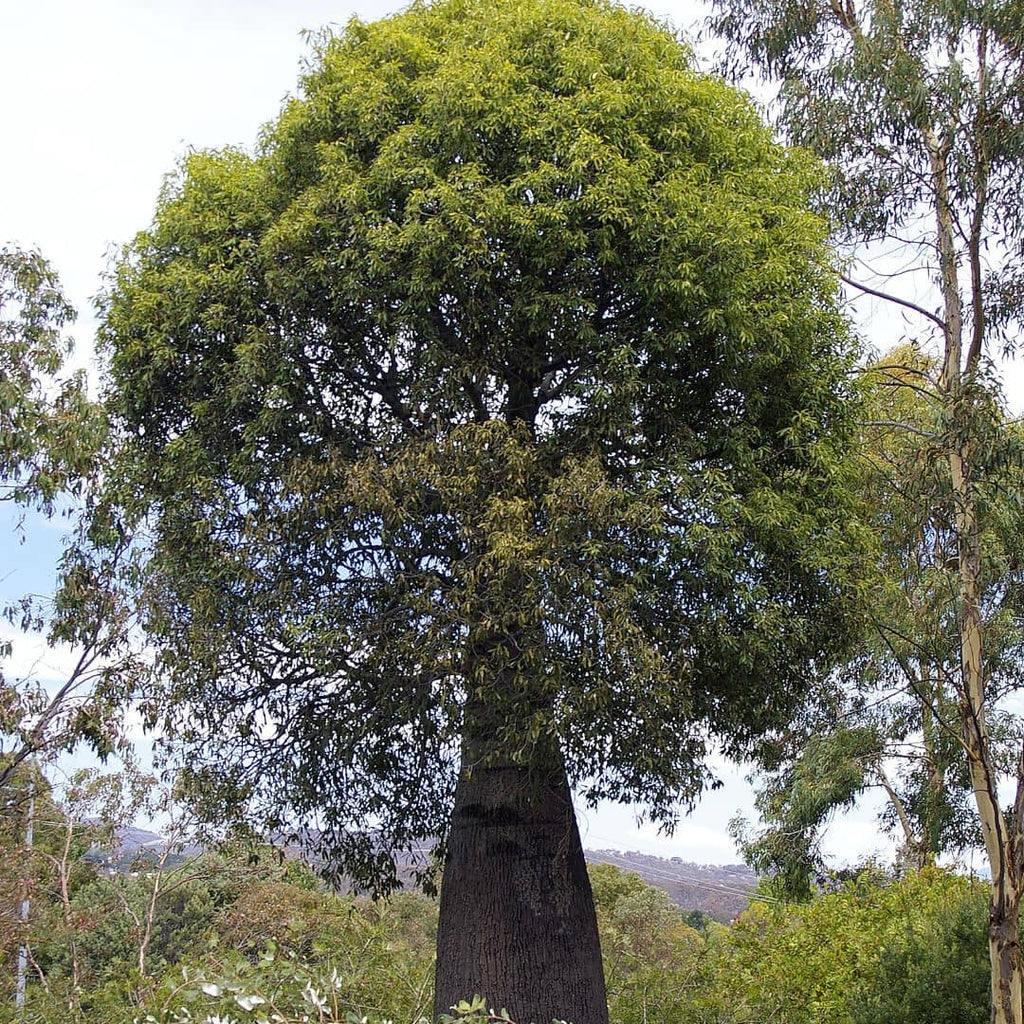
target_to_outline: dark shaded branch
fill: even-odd
[[[885,292],[880,291],[854,281],[845,275],[840,275],[840,279],[848,285],[872,296],[891,302],[909,309],[930,320],[945,332],[947,327],[946,323],[943,319],[911,301],[903,299]]]

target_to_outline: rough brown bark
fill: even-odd
[[[577,1024],[606,1024],[608,1017],[602,964],[592,895],[564,766],[558,751],[549,749],[526,768],[495,759],[490,764],[464,754],[464,768],[458,783],[441,891],[435,1006],[435,1017],[461,1000],[482,994],[490,1008],[505,1008],[518,1024],[564,1020]]]

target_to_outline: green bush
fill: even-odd
[[[990,973],[987,932],[988,895],[980,885],[955,895],[949,904],[938,908],[934,916],[907,923],[904,932],[889,935],[879,950],[876,972],[870,984],[863,985],[851,996],[851,1017],[854,1024],[985,1024],[990,1020]]]
[[[738,920],[719,952],[717,992],[733,994],[729,1003],[735,1022],[773,1021],[779,1024],[912,1024],[967,1023],[988,1019],[988,989],[979,985],[979,931],[983,935],[986,919],[984,888],[976,882],[935,868],[911,873],[901,880],[884,882],[874,873],[863,874],[838,890],[801,905],[755,904]],[[949,943],[949,949],[926,949],[931,944]]]
[[[433,999],[433,934],[436,927],[436,907],[424,897],[401,893],[387,902],[307,890],[284,882],[264,882],[253,885],[220,915],[213,930],[212,944],[202,955],[190,957],[166,974],[139,1018],[164,1024],[213,1014],[225,1019],[260,1019],[243,1015],[257,1012],[267,1019],[300,1020],[305,1016],[330,1021],[354,1019],[413,1021],[428,1013]]]

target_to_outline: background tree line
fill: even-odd
[[[112,826],[134,812],[125,777],[88,771],[55,792],[37,778],[35,846],[25,853],[22,815],[4,816],[1,882],[6,897],[28,885],[33,910],[26,930],[3,916],[0,1020],[180,1023],[187,1020],[370,1022],[412,1024],[430,1016],[438,902],[410,890],[379,900],[331,891],[303,862],[231,844],[184,857],[172,837],[163,845],[123,859]],[[986,885],[937,869],[909,872],[901,879],[867,868],[803,904],[783,902],[766,887],[731,926],[683,912],[661,891],[607,863],[590,866],[612,1022],[634,1024],[653,1019],[693,1024],[751,1024],[768,1019],[793,1024],[959,1024],[987,1021]],[[30,969],[24,1006],[19,1012],[13,998],[18,945],[28,943]],[[466,1020],[482,1017],[467,999]]]

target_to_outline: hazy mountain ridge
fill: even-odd
[[[624,871],[635,872],[649,884],[666,892],[675,904],[685,911],[698,910],[723,923],[728,923],[747,907],[750,893],[756,888],[759,879],[751,869],[742,864],[710,865],[684,861],[677,857],[669,859],[639,852],[606,849],[584,851],[587,862],[613,864]],[[117,861],[122,870],[128,869],[138,855],[145,852],[157,855],[162,851],[166,840],[155,832],[135,827],[118,830],[119,847]],[[429,858],[430,848],[425,844],[407,859],[400,858],[399,877],[411,878],[413,857],[421,862]],[[187,849],[188,854],[199,853],[198,846]],[[292,853],[297,855],[298,849],[288,844]]]
[[[698,910],[723,923],[728,923],[748,906],[750,893],[757,888],[758,877],[750,868],[743,864],[721,865],[707,865],[683,861],[679,858],[668,859],[635,851],[603,850],[585,850],[586,859],[592,863],[610,863],[626,871],[635,872],[649,884],[667,892],[673,902],[683,910]]]

